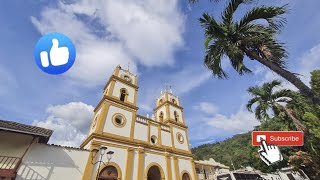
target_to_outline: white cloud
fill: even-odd
[[[163,91],[165,87],[165,83],[170,85],[172,86],[173,94],[180,96],[190,92],[190,91],[204,83],[209,79],[211,75],[209,71],[207,71],[200,66],[199,67],[189,66],[185,66],[185,68],[177,72],[169,73],[164,74],[160,76],[155,76],[146,83],[147,87],[142,87],[139,91],[139,95],[143,94],[143,97],[140,102],[139,107],[143,110],[150,113],[152,109],[155,105],[155,101],[160,95],[161,88]],[[163,79],[168,80],[162,84],[161,83]]]
[[[253,129],[253,127],[259,125],[260,123],[255,119],[254,114],[247,111],[243,108],[239,108],[241,109],[236,113],[228,116],[220,114],[216,114],[215,116],[210,118],[206,118],[207,124],[218,129],[220,129],[237,134],[235,133],[241,133],[249,131]]]
[[[202,68],[196,68],[192,66],[188,66],[190,67],[186,67],[182,70],[176,73],[174,73],[165,78],[169,80],[169,84],[173,86],[174,93],[177,95],[181,95],[188,92],[193,89],[199,86],[209,79],[211,75],[212,76],[210,72],[200,66]]]
[[[79,146],[87,135],[93,115],[94,107],[81,102],[72,102],[62,105],[58,105],[54,106],[50,105],[46,110],[49,116],[44,120],[34,120],[33,125],[50,129],[54,131],[49,143],[60,144],[58,145],[75,146]]]
[[[298,73],[302,75],[301,80],[302,78],[302,81],[308,84],[309,84],[310,80],[310,72],[317,69],[320,69],[320,43],[312,48],[302,56],[299,60],[300,60],[300,64]]]
[[[90,1],[83,0],[68,5],[60,3],[57,7],[48,7],[43,9],[39,18],[31,17],[31,21],[41,34],[57,31],[65,34],[71,38],[75,44],[77,52],[77,57],[73,68],[65,74],[80,84],[89,86],[104,83],[106,77],[110,74],[117,64],[126,65],[129,61],[131,65],[131,71],[137,72],[137,61],[147,66],[157,66],[173,64],[174,60],[173,55],[177,48],[183,47],[183,41],[182,34],[184,30],[184,17],[178,6],[178,0],[156,1],[143,0],[137,1]]]
[[[198,110],[204,113],[209,114],[213,114],[217,112],[218,111],[218,107],[212,103],[208,102],[200,102],[200,103],[194,106],[193,105],[193,109]]]

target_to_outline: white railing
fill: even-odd
[[[170,131],[170,127],[165,125],[161,125],[161,129],[163,130]]]
[[[147,118],[143,117],[144,116],[137,115],[136,117],[136,121],[140,122],[145,123],[147,124],[148,122]]]

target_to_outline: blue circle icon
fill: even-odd
[[[71,68],[74,63],[76,57],[76,53],[75,46],[69,38],[63,34],[59,33],[49,33],[40,38],[35,47],[34,52],[34,56],[37,66],[43,71],[49,74],[61,74],[65,72]]]

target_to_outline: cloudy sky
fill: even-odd
[[[1,2],[0,11],[0,119],[9,120],[45,127],[55,130],[50,143],[78,146],[87,134],[94,108],[101,98],[102,89],[114,68],[119,64],[125,68],[129,62],[131,71],[139,75],[139,82],[138,113],[142,115],[151,114],[155,104],[155,99],[166,84],[170,84],[175,94],[179,96],[182,102],[189,131],[189,138],[193,146],[222,140],[235,134],[245,132],[252,129],[259,122],[243,107],[249,98],[246,89],[250,86],[256,85],[278,77],[255,62],[247,60],[249,66],[255,73],[251,75],[240,76],[234,72],[226,60],[224,65],[231,79],[225,80],[215,79],[203,65],[204,50],[203,45],[203,32],[197,20],[205,10],[214,15],[219,15],[227,1],[223,0],[219,3],[211,3],[205,0],[195,4],[188,4],[187,0],[164,0],[160,1],[148,0],[126,1],[122,0],[112,1],[85,0],[79,1],[56,1],[10,0]],[[320,1],[314,0],[304,1],[290,0],[290,12],[286,17],[288,22],[279,37],[285,43],[290,55],[288,59],[288,66],[293,72],[300,73],[304,82],[309,82],[309,71],[320,67],[320,13],[318,9]],[[77,48],[77,58],[73,67],[63,75],[50,75],[43,72],[37,67],[33,55],[33,50],[36,43],[41,36],[50,32],[60,32],[71,38]],[[241,7],[237,14],[238,18],[253,5]],[[280,5],[287,4],[285,0],[279,1],[273,0]],[[257,2],[263,4],[272,2],[265,0]],[[292,86],[284,84],[287,88]]]

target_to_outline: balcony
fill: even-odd
[[[13,157],[4,156],[0,156],[0,180],[1,178],[10,179],[15,179],[17,171],[17,170],[21,162],[21,158]]]

